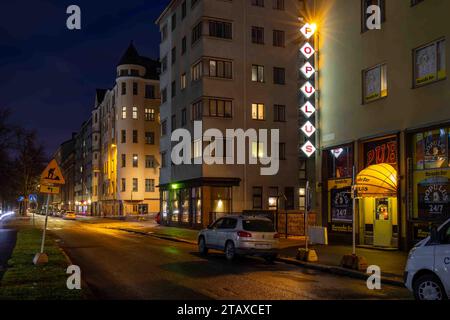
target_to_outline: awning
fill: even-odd
[[[356,184],[357,189],[358,193],[358,197],[364,198],[367,197],[396,197],[397,195],[398,183],[397,172],[395,168],[388,164],[377,164],[369,167],[363,170],[357,175]]]

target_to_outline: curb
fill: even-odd
[[[300,266],[306,268],[320,271],[325,272],[332,274],[349,277],[362,280],[368,280],[369,275],[365,273],[344,268],[335,266],[330,266],[321,264],[304,262],[305,261],[300,261],[293,258],[282,257],[278,257],[276,260],[283,263]],[[388,278],[382,276],[380,281],[384,284],[400,287],[404,288],[405,287],[403,282],[398,280]]]
[[[174,237],[162,234],[147,232],[132,229],[116,228],[112,228],[106,228],[108,229],[121,231],[138,234],[138,235],[149,236],[160,239],[176,242],[197,245],[197,242],[192,240],[183,239],[183,238]]]

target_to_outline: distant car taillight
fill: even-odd
[[[251,238],[252,236],[252,234],[248,232],[242,231],[238,231],[238,233],[237,233],[239,237],[246,238]]]
[[[280,234],[279,233],[275,233],[274,235],[274,239],[279,239],[280,238]]]

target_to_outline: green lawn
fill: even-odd
[[[66,286],[67,276],[66,271],[68,263],[64,255],[58,247],[54,240],[48,235],[46,240],[45,251],[49,257],[49,264],[42,266],[35,266],[32,261],[34,256],[40,249],[42,231],[34,228],[23,228],[19,230],[17,237],[17,243],[12,256],[9,262],[10,267],[8,268],[0,282],[0,300],[10,299],[11,300],[76,300],[83,299],[83,290],[69,290]]]

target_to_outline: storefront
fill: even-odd
[[[436,223],[440,223],[450,217],[450,164],[449,160],[450,154],[449,148],[450,144],[450,124],[418,130],[409,133],[407,138],[409,150],[408,159],[408,207],[409,237],[411,245],[428,236],[430,224]]]

